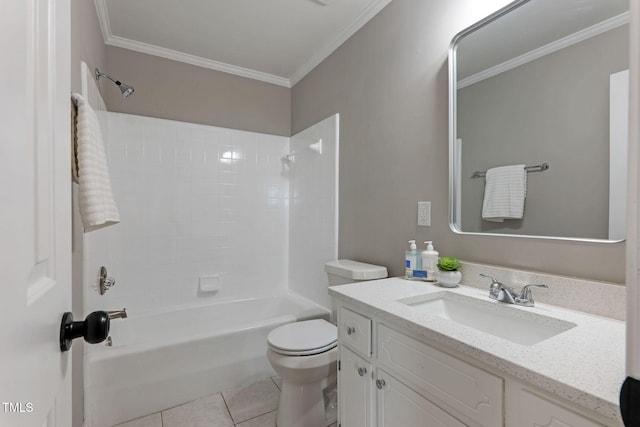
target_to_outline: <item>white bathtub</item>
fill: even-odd
[[[128,319],[116,319],[111,322],[112,347],[101,344],[85,347],[85,420],[87,427],[105,427],[171,407],[242,384],[247,384],[275,374],[266,357],[266,337],[272,329],[284,323],[313,318],[329,318],[329,311],[296,295],[284,294],[276,297],[248,299],[143,316],[130,313]]]

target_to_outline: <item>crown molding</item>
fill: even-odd
[[[368,7],[363,10],[360,15],[331,42],[315,54],[296,71],[289,79],[292,86],[301,80],[319,64],[336,50],[347,40],[390,3],[393,0],[375,0],[370,3]]]
[[[105,44],[112,36],[111,27],[108,14],[108,10],[106,4],[106,0],[94,0],[94,2],[98,20]]]
[[[562,38],[536,49],[470,76],[458,81],[456,87],[457,89],[461,89],[470,85],[489,78],[537,59],[562,49],[583,41],[621,26],[629,23],[630,19],[630,12],[624,13]]]
[[[129,39],[116,36],[112,36],[105,43],[112,46],[119,47],[189,64],[256,80],[290,88],[291,86],[289,79],[258,71],[204,58],[197,56]]]
[[[289,78],[279,76],[259,71],[201,57],[174,50],[113,35],[108,15],[106,0],[94,0],[99,23],[105,44],[165,58],[244,77],[290,88],[305,76],[332,53],[387,5],[393,0],[373,0],[367,8],[362,11],[360,15],[331,42],[315,54],[306,62]]]

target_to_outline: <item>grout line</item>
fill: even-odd
[[[230,427],[234,427],[236,426],[236,422],[230,410],[222,392],[220,392],[220,395],[222,399],[226,409],[227,409],[229,416],[231,419],[233,423],[233,426]]]
[[[241,424],[251,420],[261,417],[268,414],[277,412],[277,409],[274,410],[270,411],[255,416],[242,421],[242,422],[238,424]]]
[[[274,384],[275,384],[279,391],[281,391],[280,387],[274,378],[275,377],[270,377],[270,378]]]

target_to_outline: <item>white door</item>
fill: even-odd
[[[43,426],[71,427],[71,352],[61,353],[59,346],[59,331],[62,313],[71,309],[71,256],[70,103],[70,19],[69,0],[0,0],[0,317],[0,427]]]

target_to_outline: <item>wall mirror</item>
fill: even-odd
[[[449,156],[450,226],[457,233],[504,235],[603,242],[617,242],[625,239],[628,119],[628,0],[522,0],[516,1],[458,34],[452,41],[449,56],[450,127]],[[526,182],[523,216],[498,222],[483,218],[483,201],[487,184],[485,171],[507,165],[524,165],[531,168],[524,175]]]

